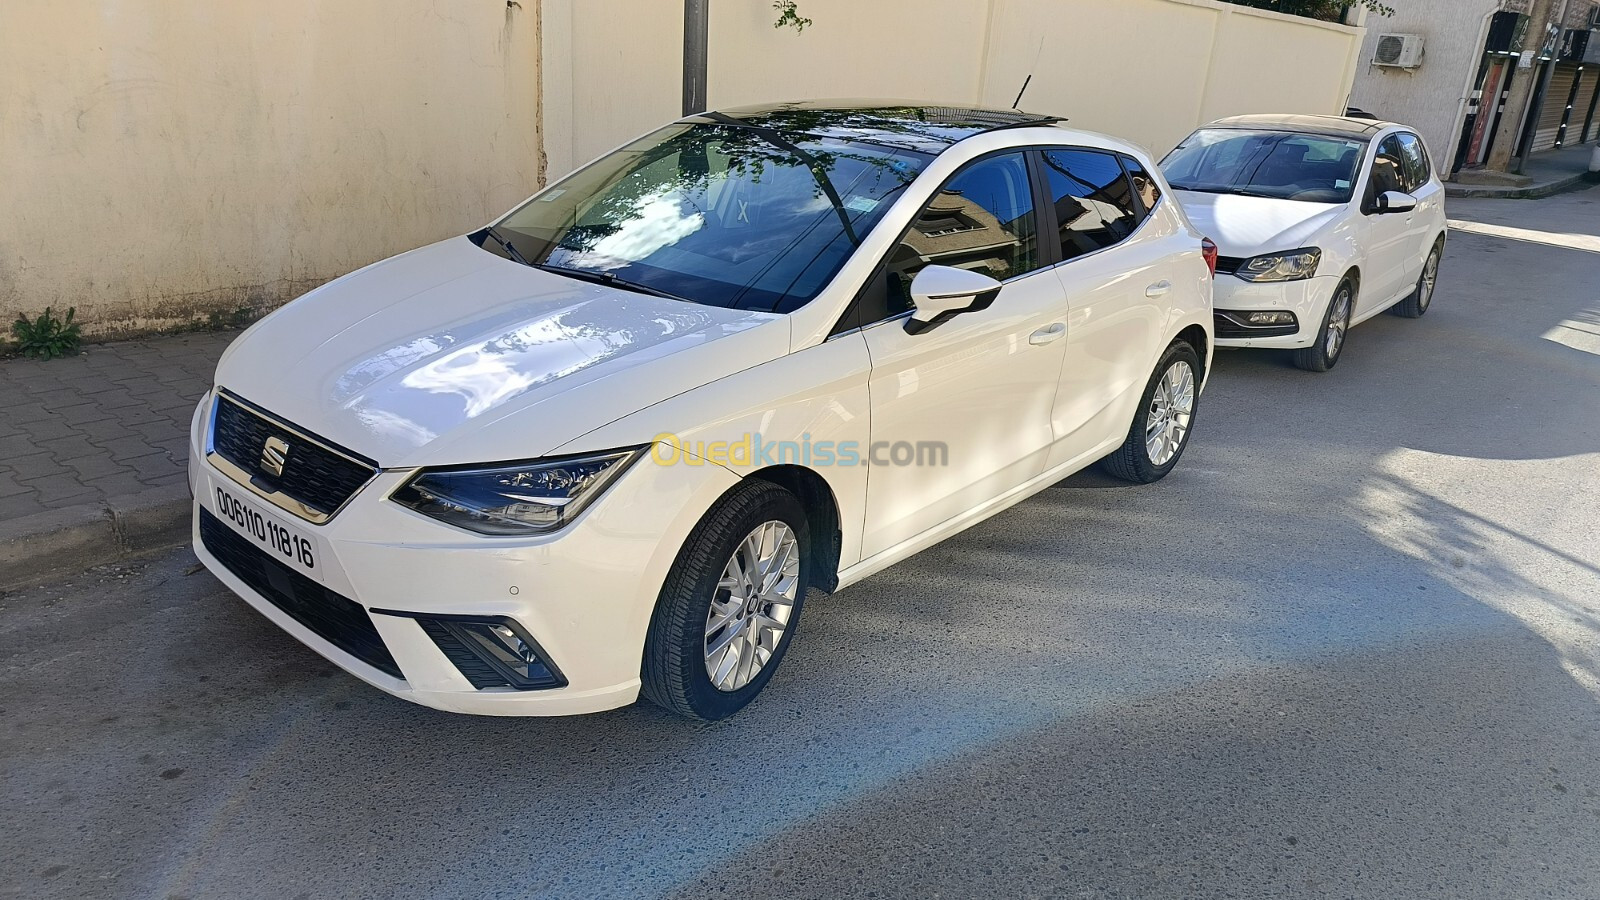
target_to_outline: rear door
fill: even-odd
[[[1159,201],[1159,188],[1137,161],[1108,151],[1058,147],[1041,152],[1048,208],[1046,217],[1062,262],[1054,268],[1066,295],[1068,310],[1066,347],[1052,419],[1055,444],[1046,463],[1047,469],[1084,455],[1113,436],[1125,433],[1128,424],[1122,414],[1128,391],[1142,392],[1166,325],[1167,296],[1174,288],[1174,276],[1166,269],[1169,253],[1165,241],[1145,227],[1150,207]]]
[[[1361,283],[1354,315],[1359,317],[1372,310],[1387,305],[1407,285],[1408,261],[1412,255],[1414,213],[1383,213],[1377,211],[1377,198],[1387,191],[1406,193],[1405,161],[1398,135],[1391,134],[1380,142],[1374,151],[1361,208],[1361,231],[1365,262],[1361,269]]]
[[[1411,258],[1406,261],[1406,283],[1415,283],[1420,276],[1422,265],[1434,241],[1444,228],[1444,190],[1442,184],[1433,177],[1431,158],[1420,138],[1412,133],[1402,132],[1395,135],[1399,142],[1405,167],[1407,192],[1417,199],[1417,207],[1411,217],[1410,246]]]

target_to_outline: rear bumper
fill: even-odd
[[[1262,283],[1247,282],[1232,275],[1218,273],[1214,287],[1214,308],[1217,318],[1216,345],[1220,347],[1265,348],[1296,348],[1309,346],[1314,343],[1339,280],[1337,276],[1321,276],[1296,282]],[[1290,334],[1272,333],[1280,329],[1263,329],[1260,335],[1238,336],[1240,331],[1226,327],[1227,313],[1238,312],[1246,313],[1253,310],[1283,310],[1295,314],[1298,327]]]

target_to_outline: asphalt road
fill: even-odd
[[[453,717],[392,699],[339,672],[232,598],[182,553],[0,600],[0,896],[201,898],[618,896],[1600,897],[1600,252],[1570,234],[1600,235],[1600,189],[1539,201],[1452,201],[1451,217],[1525,230],[1517,238],[1459,232],[1450,242],[1434,310],[1417,322],[1384,316],[1354,329],[1344,360],[1330,375],[1300,373],[1275,353],[1225,353],[1204,399],[1192,447],[1174,475],[1155,487],[1128,487],[1085,473],[862,584],[810,606],[784,670],[757,704],[729,722],[698,726],[644,706],[568,721]]]

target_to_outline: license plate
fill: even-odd
[[[320,548],[315,539],[282,522],[275,516],[265,512],[255,501],[212,481],[210,501],[216,515],[236,532],[256,543],[271,557],[320,582],[321,576],[319,565]]]

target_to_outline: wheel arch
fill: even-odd
[[[1213,350],[1208,334],[1200,324],[1192,324],[1182,329],[1175,337],[1175,340],[1183,341],[1192,347],[1199,359],[1201,370],[1199,374],[1202,384],[1209,367]]]
[[[1352,265],[1341,275],[1341,281],[1350,281],[1358,297],[1359,296],[1361,285],[1361,271],[1359,265]]]
[[[829,594],[837,588],[842,544],[842,532],[839,504],[829,483],[817,472],[804,466],[788,464],[771,466],[754,471],[744,477],[766,481],[788,490],[798,498],[806,511],[812,559],[811,585]]]

